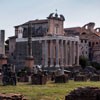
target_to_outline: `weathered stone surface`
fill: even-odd
[[[87,76],[85,75],[77,75],[74,77],[74,81],[87,81]]]
[[[27,53],[27,42],[17,42],[16,45],[16,50],[14,52],[14,57],[12,57],[12,54],[9,59],[10,59],[10,63],[13,63],[14,61],[14,63],[17,67],[16,66],[16,70],[23,69],[25,66],[25,58],[27,55],[26,51]],[[39,41],[36,41],[32,42],[32,51],[33,55],[32,55],[34,58],[34,64],[37,65],[41,65],[42,61],[42,45]],[[15,57],[17,59],[12,59]]]
[[[36,74],[38,75],[32,75],[31,81],[32,79],[32,84],[39,85],[41,85],[46,84],[47,80],[47,76],[43,75],[42,75]]]
[[[3,85],[16,85],[17,81],[16,83],[16,76],[15,69],[14,65],[10,64],[5,64],[3,65],[2,66],[2,81]]]
[[[90,81],[100,81],[100,75],[92,75],[90,79]]]
[[[71,92],[70,93],[69,95],[65,96],[65,100],[100,100],[100,88],[94,87],[81,87],[77,89],[76,89]]]
[[[25,76],[18,77],[18,82],[29,82],[29,80],[28,76],[25,75]]]
[[[27,100],[29,99],[25,99],[23,95],[19,94],[16,94],[12,93],[6,94],[0,93],[0,100]]]
[[[94,73],[96,72],[96,68],[95,68],[92,66],[86,66],[84,70],[86,72],[91,73],[89,72]]]
[[[68,80],[68,75],[64,74],[65,75],[55,76],[55,83],[66,83]]]

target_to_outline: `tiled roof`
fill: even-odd
[[[16,27],[22,26],[23,25],[27,25],[28,23],[37,24],[48,23],[48,19],[44,19],[40,20],[36,19],[37,20],[31,20],[27,22],[26,22],[23,24],[15,26]]]

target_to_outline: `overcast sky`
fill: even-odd
[[[4,29],[6,33],[6,40],[7,38],[7,37],[15,35],[14,34],[14,26],[21,24],[30,20],[39,19],[45,19],[50,13],[55,12],[55,8],[56,9],[58,10],[58,14],[62,14],[64,15],[66,20],[65,21],[64,27],[69,27],[82,26],[87,23],[90,22],[94,22],[96,23],[96,27],[100,27],[100,0],[0,0],[0,29]]]

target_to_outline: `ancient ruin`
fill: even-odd
[[[100,100],[100,88],[96,87],[82,87],[78,88],[69,93],[65,98],[65,100]]]
[[[8,64],[4,64],[2,67],[2,82],[4,86],[7,85],[16,85],[17,79],[16,81],[16,76],[15,69],[14,65]]]

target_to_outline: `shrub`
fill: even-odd
[[[86,57],[82,56],[80,56],[79,63],[80,64],[82,68],[86,68],[85,67],[90,65],[89,61]]]

